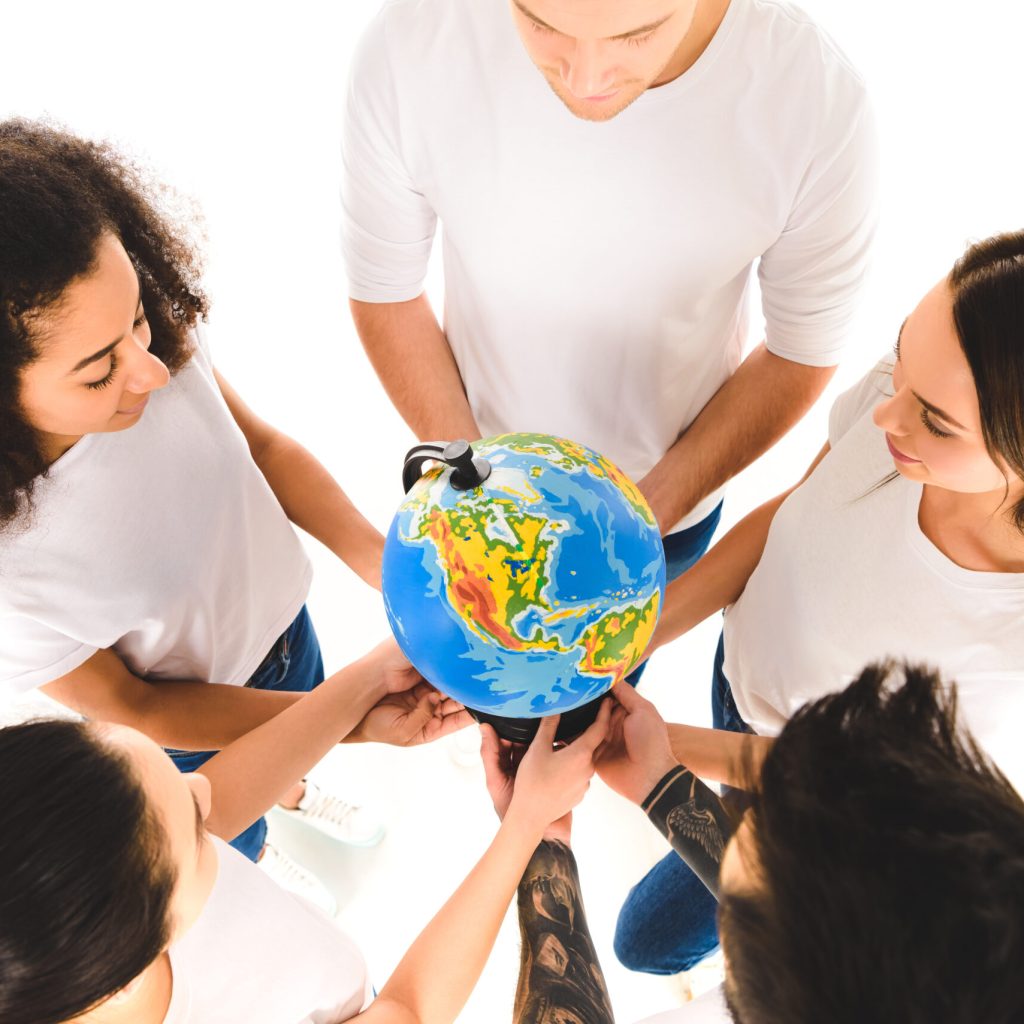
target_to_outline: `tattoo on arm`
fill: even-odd
[[[602,971],[587,927],[576,863],[570,848],[558,841],[544,841],[538,846],[519,884],[518,905],[522,943],[520,972],[514,1007],[514,1024],[613,1024],[614,1019]]]
[[[678,766],[663,777],[641,806],[652,821],[667,838],[675,851],[688,865],[717,899],[719,894],[718,881],[720,863],[733,826],[720,798],[687,769]]]

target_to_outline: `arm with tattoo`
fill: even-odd
[[[686,768],[677,765],[663,776],[641,805],[648,817],[667,838],[675,851],[688,865],[717,899],[719,867],[733,826],[720,798]]]
[[[613,1024],[614,1019],[603,975],[585,917],[576,862],[569,846],[557,840],[544,840],[536,849],[518,886],[518,907],[522,942],[521,965],[514,1010],[514,1024]]]

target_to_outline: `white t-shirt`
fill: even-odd
[[[1019,789],[1024,790],[1024,750],[1019,739],[1024,719],[1024,573],[975,572],[958,566],[937,549],[921,530],[917,519],[923,487],[900,476],[878,487],[894,470],[882,431],[873,424],[870,411],[891,391],[891,356],[835,402],[830,418],[829,440],[832,448],[807,481],[785,500],[773,520],[763,555],[740,598],[725,614],[725,670],[742,716],[759,734],[775,735],[802,704],[848,685],[867,664],[890,656],[931,665],[957,684],[966,725]]]
[[[726,1006],[721,988],[717,987],[682,1007],[647,1018],[637,1024],[730,1024],[732,1018]]]
[[[344,243],[351,297],[374,303],[408,301],[422,292],[437,219],[444,225],[445,327],[476,420],[484,436],[511,430],[548,432],[589,444],[638,480],[659,460],[738,366],[748,337],[748,296],[753,262],[757,260],[769,348],[780,357],[818,367],[838,363],[865,270],[874,221],[875,155],[873,123],[861,80],[831,40],[796,7],[773,0],[733,0],[717,33],[700,59],[682,77],[645,93],[613,120],[598,125],[570,115],[531,62],[515,30],[508,0],[389,0],[364,36],[353,63],[345,132]],[[706,516],[722,496],[716,491],[678,525],[687,526]]]
[[[153,393],[140,422],[122,432],[87,434],[50,468],[34,489],[32,516],[26,529],[16,525],[0,534],[0,705],[73,670],[98,650],[113,647],[133,672],[148,679],[172,678],[243,685],[302,607],[311,582],[311,566],[298,538],[251,454],[221,395],[201,340],[192,359],[163,389]]]
[[[369,1003],[372,993],[364,959],[358,949],[323,912],[300,897],[282,889],[261,870],[222,841],[214,838],[219,863],[217,879],[208,901],[196,923],[169,950],[173,976],[172,999],[163,1024],[334,1024],[356,1015]]]

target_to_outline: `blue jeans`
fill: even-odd
[[[245,686],[258,689],[297,692],[308,692],[320,684],[325,678],[319,643],[307,609],[304,605],[293,622],[278,639]],[[265,818],[260,818],[232,841],[231,845],[251,860],[256,861],[265,843],[267,828]],[[187,773],[194,771],[213,756],[217,751],[192,751],[166,750],[180,772]]]
[[[629,969],[654,974],[672,974],[690,969],[715,950],[718,944],[716,900],[699,879],[675,852],[671,851],[646,874],[630,891],[619,913],[613,947],[620,962]],[[723,672],[724,636],[719,641],[713,666],[712,709],[714,728],[738,732],[751,731],[739,715],[729,683]]]
[[[705,518],[692,526],[668,535],[662,539],[666,558],[666,574],[667,582],[671,582],[692,566],[706,551],[721,518],[722,504],[721,501]],[[647,664],[646,660],[624,680],[635,688],[638,684]]]

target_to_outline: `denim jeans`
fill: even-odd
[[[671,582],[692,566],[706,551],[721,518],[722,504],[721,501],[705,518],[692,526],[668,535],[662,539],[666,558],[666,582]],[[635,688],[638,684],[647,664],[646,660],[624,680]]]
[[[324,679],[324,671],[318,639],[305,605],[291,624],[278,639],[247,683],[247,687],[268,690],[307,692],[319,685]],[[231,845],[251,860],[257,859],[265,843],[267,828],[265,818],[260,818],[232,841]],[[194,771],[213,756],[217,751],[183,751],[170,749],[166,751],[180,771],[186,773]]]
[[[690,969],[715,950],[718,944],[716,900],[681,858],[672,850],[646,874],[630,891],[619,913],[613,947],[620,962],[629,969],[654,974],[672,974]],[[724,635],[719,641],[714,661],[712,688],[713,727],[736,732],[751,732],[739,715],[730,686],[723,672]]]

